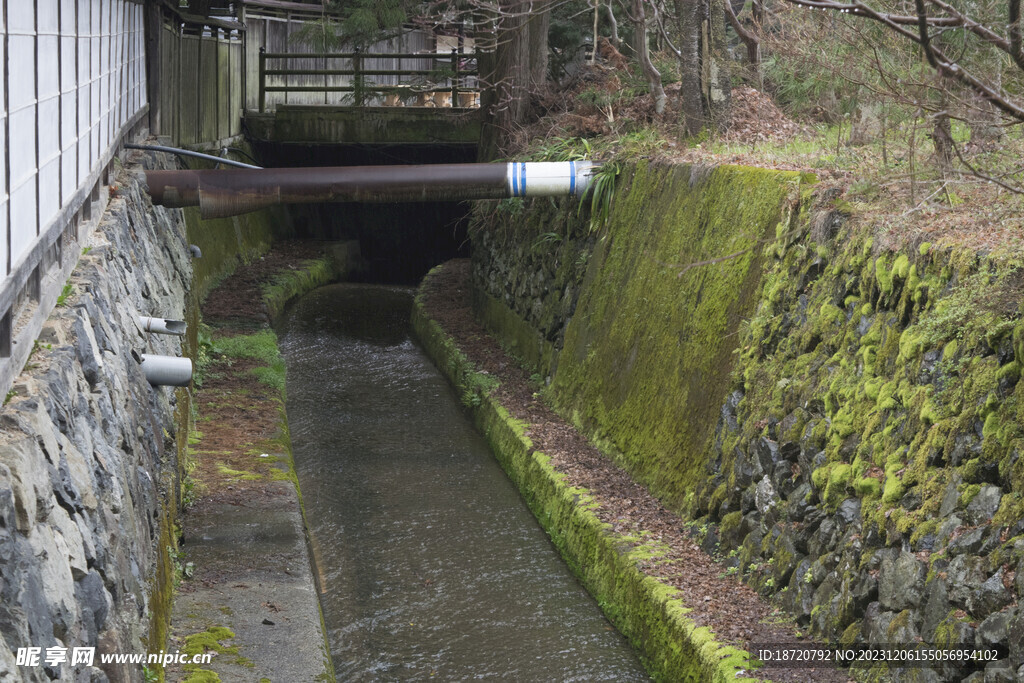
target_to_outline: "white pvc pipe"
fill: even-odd
[[[507,162],[507,180],[509,197],[558,196],[583,196],[589,186],[594,169],[593,161],[572,161],[568,162]]]
[[[139,316],[140,324],[144,331],[161,334],[180,336],[185,336],[187,325],[185,321],[158,318],[143,316]]]
[[[187,386],[192,379],[193,367],[191,359],[169,356],[142,354],[142,369],[147,380],[152,386]]]

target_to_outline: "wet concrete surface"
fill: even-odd
[[[298,499],[291,481],[267,481],[260,492],[243,502],[199,505],[189,514],[186,561],[195,563],[196,574],[183,584],[175,600],[172,622],[179,649],[185,636],[215,627],[227,627],[236,637],[222,642],[226,648],[237,647],[237,652],[216,654],[211,665],[201,667],[217,673],[223,682],[253,683],[265,679],[278,683],[328,680],[325,674],[326,652],[319,607]],[[180,669],[168,672],[168,680],[183,680],[188,674]]]

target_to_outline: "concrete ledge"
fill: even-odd
[[[262,436],[251,443],[237,442],[230,452],[197,450],[196,485],[206,491],[185,518],[187,575],[195,574],[179,591],[174,604],[173,622],[178,648],[188,655],[216,653],[210,664],[173,670],[168,679],[196,683],[207,680],[236,681],[326,681],[335,679],[319,598],[320,589],[315,562],[315,549],[310,547],[301,492],[295,475],[282,393],[251,378],[250,385],[229,384],[226,390],[209,378],[195,395],[201,413],[206,392],[213,391],[218,403],[238,400],[246,392],[234,421],[250,424]],[[325,256],[297,263],[274,273],[248,307],[252,320],[277,319],[291,300],[323,284],[346,276],[358,259],[357,243],[338,243]],[[215,420],[206,426],[194,445],[203,448],[203,439],[218,436]],[[204,473],[216,466],[234,478],[227,480],[204,479]],[[238,334],[230,339],[246,338],[246,325],[232,329],[229,322],[222,327]],[[252,337],[263,335],[263,343],[275,336],[262,327]],[[230,363],[217,372],[229,372]],[[205,468],[197,462],[209,458]],[[253,360],[242,355],[234,360]]]
[[[444,144],[474,145],[479,141],[481,116],[478,109],[443,108],[294,106],[279,105],[274,112],[245,111],[244,116],[245,125],[252,139],[280,143],[331,144]]]
[[[697,626],[687,615],[688,611],[677,590],[639,571],[637,561],[650,555],[635,540],[616,535],[591,511],[598,505],[585,490],[568,486],[564,475],[553,469],[547,456],[535,449],[525,433],[527,424],[515,419],[490,393],[481,393],[479,387],[487,385],[479,379],[473,365],[436,321],[432,320],[422,301],[422,285],[411,316],[415,335],[440,370],[447,376],[459,393],[476,392],[480,400],[471,410],[477,427],[485,435],[502,466],[581,583],[594,596],[610,621],[632,642],[653,679],[661,681],[731,681],[748,669],[749,653],[717,642],[709,629]],[[427,283],[437,268],[423,282]]]

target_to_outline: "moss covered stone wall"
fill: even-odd
[[[1020,316],[1024,281],[1016,259],[934,247],[927,243],[893,252],[875,247],[871,226],[845,227],[840,214],[824,209],[808,212],[799,232],[768,247],[764,292],[755,314],[743,331],[731,391],[718,424],[715,453],[699,493],[697,510],[714,523],[704,545],[724,553],[738,549],[732,560],[763,593],[775,593],[797,618],[821,635],[851,642],[1008,643],[1024,634],[1015,603],[1024,591],[1024,523],[1022,519],[1022,391],[1018,383],[1024,331]],[[1019,641],[1011,650],[1014,670],[1024,663]],[[966,672],[947,668],[946,679],[959,681]]]
[[[594,234],[574,204],[558,207],[539,200],[529,212],[495,211],[505,222],[497,229],[481,231],[474,246],[478,313],[512,350],[551,379],[550,396],[555,405],[640,480],[676,509],[682,509],[703,469],[732,362],[739,321],[753,310],[760,278],[761,244],[789,230],[800,201],[801,175],[737,167],[653,166],[643,163],[622,173],[607,224]]]
[[[522,211],[497,211],[503,222],[474,239],[476,310],[494,333],[522,357],[550,379],[549,400],[651,490],[696,522],[704,547],[819,636],[850,643],[1009,644],[1012,672],[1024,665],[1024,617],[1016,606],[1024,591],[1024,405],[1019,380],[1024,354],[1024,278],[1018,258],[916,244],[892,251],[875,243],[875,226],[848,220],[831,190],[815,190],[798,175],[737,168],[659,168],[641,165],[621,179],[608,225],[594,235],[567,207],[555,209],[538,202]],[[938,679],[961,680],[970,672],[947,665]]]

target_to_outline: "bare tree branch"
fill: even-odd
[[[993,32],[972,29],[963,16],[941,17],[928,17],[923,0],[915,0],[917,16],[895,15],[878,11],[858,0],[851,3],[842,3],[831,0],[784,0],[789,3],[798,6],[835,11],[871,19],[884,25],[898,34],[922,46],[925,56],[932,67],[942,75],[954,79],[977,93],[1007,115],[1019,121],[1024,121],[1024,105],[1016,101],[1003,89],[985,81],[950,58],[932,42],[927,27],[959,27],[966,28],[992,46],[1009,54],[1016,61],[1014,39],[1004,40]],[[1017,36],[1019,49],[1019,3],[1015,11],[1011,6],[1010,17],[1010,33]],[[932,4],[939,6],[948,6],[941,0],[927,0]],[[911,25],[917,26],[917,33],[904,27]],[[1010,0],[1016,3],[1020,0]]]

